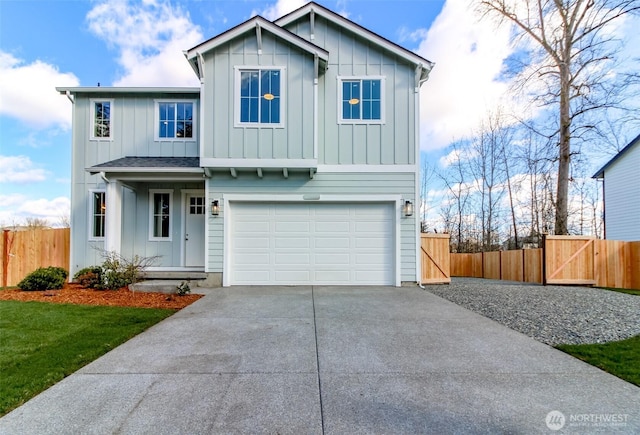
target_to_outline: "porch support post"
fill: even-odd
[[[122,211],[123,187],[121,182],[112,179],[107,185],[106,192],[106,200],[105,245],[105,250],[110,252],[112,251],[118,254],[121,252],[122,226]]]

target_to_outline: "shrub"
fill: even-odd
[[[58,289],[62,288],[68,275],[67,271],[58,267],[48,267],[46,268],[40,268],[27,275],[23,280],[18,283],[19,288],[26,291],[45,290]]]
[[[190,287],[188,282],[182,282],[181,284],[177,286],[177,293],[179,296],[183,296],[189,294],[191,291]]]
[[[98,288],[101,283],[101,275],[102,269],[98,266],[91,266],[80,270],[73,276],[73,281],[87,288]]]
[[[100,280],[99,284],[94,287],[97,289],[110,289],[115,290],[136,282],[140,273],[148,266],[152,264],[159,257],[143,257],[136,255],[133,258],[129,259],[114,252],[101,251],[104,261],[100,268],[99,276]]]

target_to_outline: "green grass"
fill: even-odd
[[[175,312],[174,310],[57,304],[34,302],[0,301],[0,417],[29,399],[100,356]]]
[[[640,335],[625,340],[600,344],[568,345],[558,345],[557,348],[569,354],[633,384],[640,386]]]
[[[598,288],[610,291],[613,291],[628,294],[639,296],[640,296],[640,290],[628,289],[621,288],[601,287],[596,287]]]

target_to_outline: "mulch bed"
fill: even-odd
[[[32,301],[86,305],[97,305],[131,307],[156,308],[179,310],[191,304],[204,295],[190,294],[182,296],[175,294],[133,292],[126,288],[121,288],[117,290],[99,290],[87,289],[77,284],[67,283],[63,289],[44,291],[23,291],[19,289],[9,289],[0,291],[0,300]]]

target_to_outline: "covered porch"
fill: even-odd
[[[205,195],[205,175],[197,157],[124,157],[87,168],[88,172],[100,176],[106,187],[104,249],[129,258],[136,256],[154,258],[153,266],[146,269],[146,278],[163,279],[200,279],[204,276],[206,251],[205,244],[206,220],[210,214]]]

